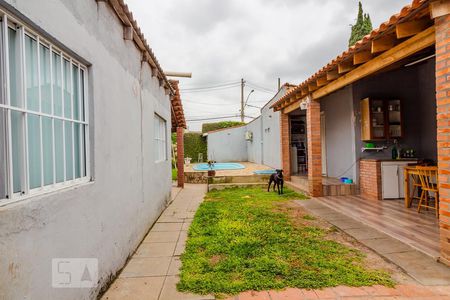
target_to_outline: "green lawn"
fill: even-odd
[[[178,290],[202,294],[212,293],[216,295],[233,294],[248,290],[281,289],[287,287],[310,288],[320,288],[340,285],[361,286],[379,284],[391,286],[393,282],[386,272],[378,270],[372,270],[365,266],[363,253],[345,246],[327,238],[327,230],[307,225],[313,218],[309,216],[300,217],[300,222],[291,218],[288,209],[284,209],[288,200],[305,198],[303,196],[286,189],[285,194],[280,196],[273,192],[268,193],[262,188],[235,188],[209,192],[197,212],[190,228],[186,249],[182,257],[181,279],[178,285]]]
[[[172,169],[172,180],[175,181],[177,180],[177,176],[178,172],[177,174],[177,169],[173,168]]]

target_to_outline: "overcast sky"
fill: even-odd
[[[220,117],[239,114],[240,105],[240,88],[237,83],[243,78],[254,87],[246,86],[245,95],[255,88],[247,103],[260,107],[271,99],[277,88],[277,77],[283,82],[299,84],[346,49],[350,32],[350,24],[354,23],[357,15],[358,0],[166,0],[160,1],[126,0],[164,70],[170,71],[193,72],[193,79],[180,79],[183,103],[187,120]],[[409,4],[412,0],[362,0],[364,11],[370,14],[374,28],[378,26],[392,15],[399,12],[403,6]],[[202,121],[188,121],[189,130],[200,130]],[[259,115],[259,108],[246,107],[246,115],[255,117]],[[212,90],[188,90],[195,88],[222,86]],[[227,118],[227,120],[239,120],[239,118]]]

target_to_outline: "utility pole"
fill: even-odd
[[[278,92],[280,90],[281,86],[281,80],[282,79],[278,78]]]
[[[244,90],[245,82],[243,78],[241,80],[241,109],[240,113],[241,117],[241,122],[245,122],[244,105]]]

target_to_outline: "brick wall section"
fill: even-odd
[[[436,90],[437,112],[437,128],[439,181],[440,199],[440,228],[441,258],[442,262],[450,265],[450,15],[445,15],[435,19],[436,33]]]
[[[285,180],[290,181],[291,179],[291,168],[290,145],[290,132],[289,115],[287,114],[281,113],[280,120],[281,142],[281,158],[283,171]]]
[[[177,165],[178,173],[177,177],[178,187],[184,188],[184,180],[185,182],[184,175],[184,128],[180,127],[177,127],[177,133],[176,131],[177,139]]]
[[[360,160],[360,172],[359,176],[360,190],[361,195],[368,199],[375,200],[382,200],[382,193],[381,170],[381,162],[374,160]]]
[[[316,197],[322,196],[322,162],[321,157],[322,153],[321,148],[321,137],[320,114],[320,102],[312,100],[309,105],[306,118],[307,128],[308,159],[308,170],[309,192],[311,196]]]

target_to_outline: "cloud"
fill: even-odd
[[[267,89],[275,90],[278,77],[291,83],[298,84],[310,76],[346,49],[350,31],[349,25],[355,21],[358,7],[358,0],[222,0],[172,0],[156,1],[126,0],[162,66],[167,70],[193,72],[193,79],[180,79],[180,88],[186,88],[226,82],[236,82],[243,78]],[[229,89],[204,93],[191,93],[182,95],[187,117],[214,116],[237,114],[240,106],[240,87],[234,87]],[[399,10],[411,0],[363,0],[363,8],[370,14],[375,28]],[[258,89],[250,98],[249,102],[260,107],[273,96]],[[246,113],[254,116],[258,115],[258,109],[250,108]],[[189,123],[190,129],[199,129],[201,122]],[[251,91],[249,86],[245,91],[246,95]]]

